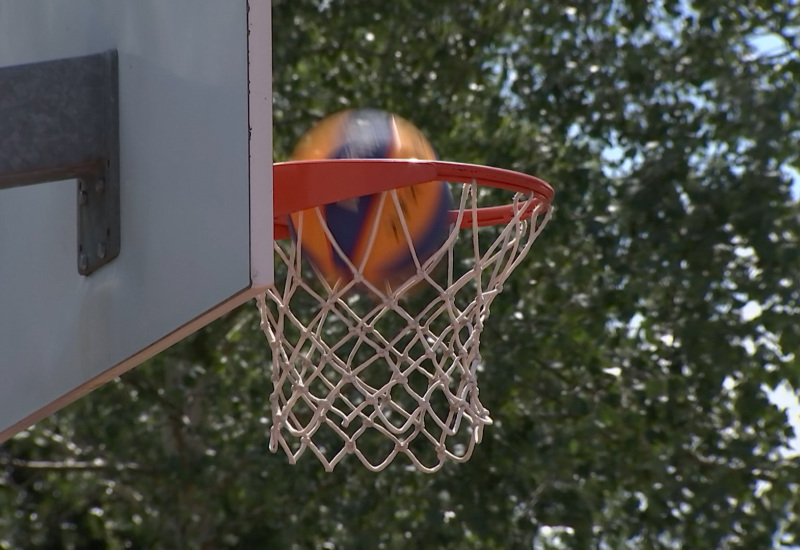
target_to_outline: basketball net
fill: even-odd
[[[348,455],[353,455],[371,471],[384,470],[398,455],[405,455],[418,470],[429,473],[440,469],[447,460],[463,462],[469,459],[491,417],[479,400],[478,376],[483,367],[478,346],[492,301],[501,292],[504,281],[525,256],[552,213],[548,202],[535,193],[517,193],[513,200],[513,218],[504,226],[478,227],[478,201],[489,191],[474,180],[459,188],[457,218],[445,243],[423,263],[416,255],[395,190],[381,194],[381,200],[393,201],[417,268],[416,273],[396,288],[378,288],[364,278],[358,266],[352,264],[331,235],[317,207],[316,211],[336,252],[352,273],[352,278],[331,284],[320,274],[315,274],[302,257],[302,233],[295,240],[276,241],[276,286],[256,298],[264,330],[272,350],[272,375],[270,450],[284,449],[292,464],[307,450],[314,454],[329,472]]]

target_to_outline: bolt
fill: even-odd
[[[97,254],[98,256],[101,260],[105,258],[107,252],[107,248],[106,243],[102,242],[98,244],[97,250]]]

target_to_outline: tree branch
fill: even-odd
[[[157,471],[145,469],[135,463],[116,463],[110,464],[103,460],[84,461],[68,460],[60,461],[30,460],[2,457],[0,460],[0,466],[10,466],[16,468],[31,470],[48,471],[129,471],[154,476],[160,475]]]

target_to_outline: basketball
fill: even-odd
[[[425,262],[445,241],[449,232],[448,215],[452,201],[447,182],[432,181],[396,189],[399,209],[389,192],[374,193],[290,214],[290,232],[304,254],[320,273],[332,284],[341,279],[350,280],[354,276],[347,260],[360,269],[365,280],[379,288],[401,284],[417,270],[411,251],[412,245],[420,262]],[[436,159],[435,152],[426,138],[412,123],[394,114],[372,109],[342,111],[323,119],[300,139],[292,155],[293,160],[332,159]],[[326,234],[324,224],[342,252],[337,251]],[[403,218],[408,230],[408,239],[402,224]]]

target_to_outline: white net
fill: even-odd
[[[303,261],[301,248],[293,241],[275,242],[277,285],[257,298],[263,328],[272,349],[272,377],[270,450],[284,449],[292,464],[309,449],[330,472],[345,456],[353,454],[371,471],[381,471],[401,454],[422,472],[435,472],[448,460],[466,462],[481,439],[484,425],[491,423],[489,411],[480,403],[477,378],[482,366],[478,345],[490,306],[511,271],[518,265],[550,217],[550,204],[533,194],[516,194],[513,200],[513,219],[504,226],[478,228],[478,199],[493,192],[474,183],[458,186],[458,218],[445,244],[423,263],[416,257],[403,216],[399,216],[417,268],[416,273],[396,288],[377,288],[364,278],[327,232],[335,251],[352,269],[352,279],[330,284]],[[401,212],[396,192],[382,194]],[[471,228],[458,229],[471,212]]]

